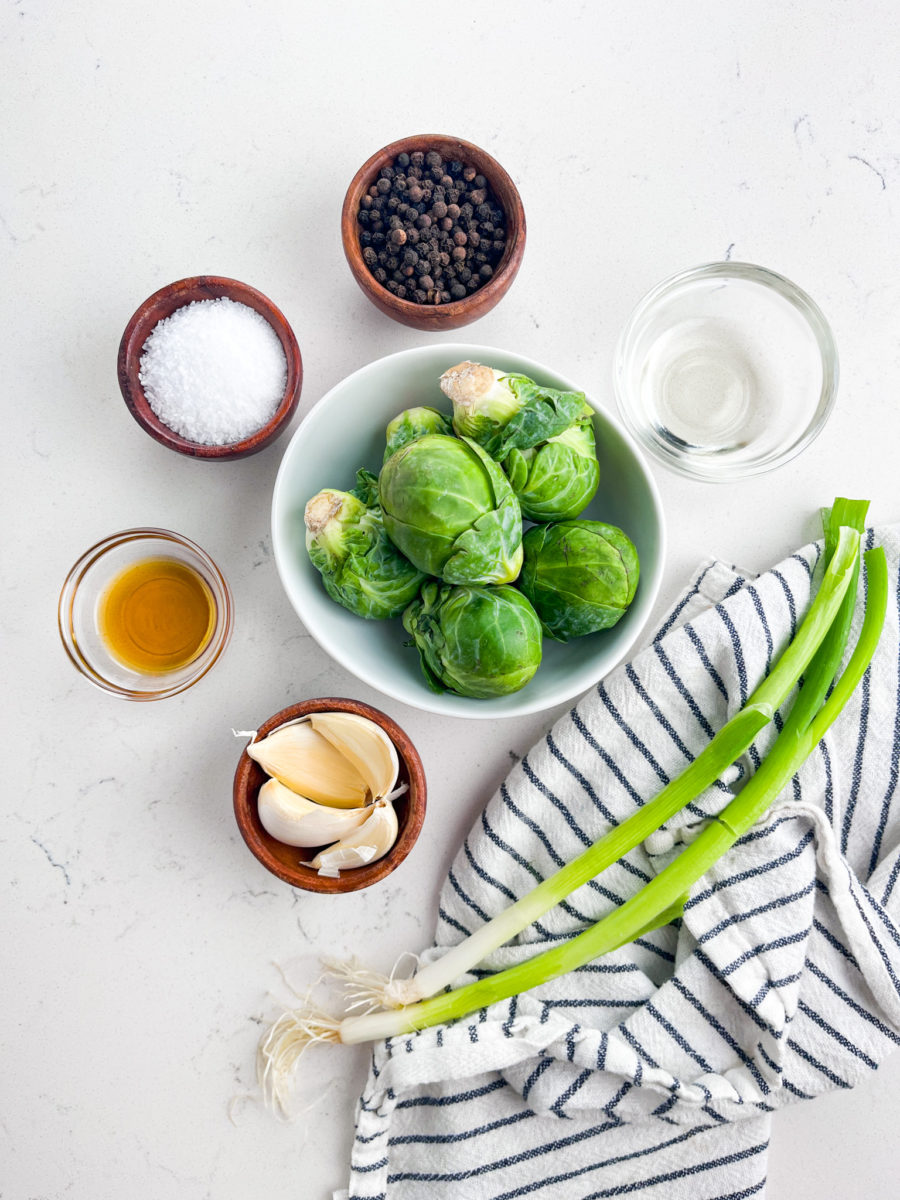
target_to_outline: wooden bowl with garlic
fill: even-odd
[[[293,887],[330,894],[359,890],[377,882],[392,872],[408,855],[422,827],[426,806],[426,782],[420,758],[408,735],[385,713],[360,701],[343,698],[321,698],[294,704],[271,717],[253,733],[237,764],[233,788],[234,813],[241,833],[252,854],[272,873]]]

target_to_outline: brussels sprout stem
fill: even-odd
[[[440,958],[417,972],[410,980],[393,980],[385,989],[384,1000],[395,1005],[411,1004],[441,991],[582,886],[639,844],[702,792],[748,749],[756,736],[771,721],[775,710],[784,702],[828,633],[845,597],[850,595],[850,615],[855,597],[848,588],[858,569],[859,532],[842,526],[821,585],[798,632],[763,683],[756,689],[745,707],[723,726],[683,773],[665,786],[659,794],[626,820],[608,831],[577,857]]]
[[[862,630],[852,657],[828,699],[810,721],[812,702],[820,701],[831,679],[827,672],[842,656],[847,630],[827,642],[815,667],[815,683],[810,701],[796,704],[769,753],[745,787],[674,861],[635,895],[582,934],[523,963],[476,982],[392,1012],[380,1012],[343,1020],[339,1028],[340,1041],[349,1044],[402,1034],[466,1016],[476,1010],[539,986],[633,940],[679,910],[685,894],[760,818],[813,750],[845,705],[869,665],[883,626],[887,604],[888,581],[885,554],[880,548],[867,553],[868,597]]]

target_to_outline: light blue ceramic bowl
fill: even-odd
[[[399,619],[385,622],[369,621],[354,616],[328,597],[305,552],[304,510],[307,500],[323,487],[351,488],[359,466],[378,472],[382,459],[386,424],[399,412],[414,405],[430,405],[449,412],[450,405],[439,389],[438,379],[448,367],[467,359],[522,374],[559,389],[579,389],[578,383],[525,356],[484,346],[445,342],[395,353],[366,365],[337,384],[313,408],[296,431],[285,452],[275,484],[272,517],[274,554],[280,578],[290,601],[307,630],[336,661],[367,684],[408,705],[453,717],[490,718],[525,715],[566,702],[583,693],[625,658],[650,614],[660,586],[665,550],[664,520],[657,488],[634,442],[615,418],[595,404],[595,430],[602,479],[596,497],[583,516],[620,526],[636,544],[642,571],[637,595],[623,619],[613,628],[563,645],[545,638],[542,666],[521,692],[483,701],[430,691],[422,675],[417,650],[403,645],[408,638]]]

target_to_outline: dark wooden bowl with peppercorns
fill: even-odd
[[[445,135],[423,134],[393,142],[372,155],[352,179],[343,204],[341,224],[345,256],[361,290],[385,315],[414,328],[431,331],[452,330],[468,324],[488,313],[506,293],[520,268],[526,237],[525,214],[518,191],[509,175],[491,155],[473,144]]]

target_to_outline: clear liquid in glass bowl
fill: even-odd
[[[687,475],[713,480],[734,479],[774,468],[800,452],[820,431],[834,403],[838,377],[837,354],[826,319],[811,299],[782,276],[749,264],[720,262],[683,273],[659,285],[637,306],[620,338],[616,366],[616,392],[621,414],[634,435],[665,464]]]

